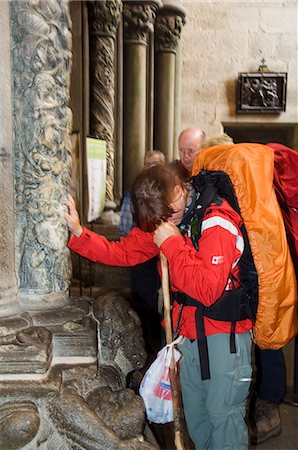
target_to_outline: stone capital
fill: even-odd
[[[149,33],[152,33],[154,29],[154,24],[156,17],[156,12],[161,5],[161,2],[158,0],[144,1],[127,1],[123,1],[124,8],[123,9],[123,13],[124,33],[125,43],[136,43],[140,44],[147,45],[147,41]]]
[[[119,23],[121,19],[122,9],[122,4],[121,0],[103,0],[99,1],[89,1],[88,4],[89,20],[90,32],[91,36],[102,36],[109,37],[115,39]]]
[[[158,10],[155,25],[155,47],[156,51],[161,52],[170,52],[175,53],[178,45],[182,29],[185,24],[185,11],[182,7],[175,5],[171,4],[167,4]]]

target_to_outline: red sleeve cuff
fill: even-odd
[[[182,247],[184,245],[185,241],[182,235],[173,235],[166,239],[161,246],[160,249],[166,257],[168,259],[176,254],[177,250],[178,249]]]
[[[88,229],[84,227],[82,227],[83,229],[83,231],[79,237],[76,237],[76,236],[72,234],[69,240],[67,245],[70,249],[75,251],[80,248],[82,248],[82,246],[89,241],[90,237],[90,233]]]

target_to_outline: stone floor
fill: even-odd
[[[282,430],[279,435],[271,438],[261,444],[254,446],[250,446],[248,450],[298,450],[298,407],[293,406],[283,403],[280,407]],[[151,429],[159,445],[160,450],[174,450],[176,449],[173,438],[173,429],[171,424],[164,425],[151,425]],[[195,448],[187,436],[184,436],[184,440],[185,450],[194,450]]]
[[[280,407],[281,420],[281,424],[282,432],[277,436],[271,438],[261,444],[254,446],[250,446],[251,450],[298,450],[298,407],[282,403]]]

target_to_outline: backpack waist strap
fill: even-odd
[[[210,379],[210,372],[208,348],[204,320],[204,316],[215,320],[231,322],[230,343],[230,353],[236,353],[235,334],[235,330],[236,322],[242,320],[254,317],[250,310],[247,296],[243,288],[241,286],[240,288],[227,291],[211,306],[207,307],[198,301],[187,295],[179,292],[173,293],[173,299],[184,306],[196,306],[195,317],[198,349],[200,361],[202,380]],[[179,327],[179,322],[177,325],[177,330]]]

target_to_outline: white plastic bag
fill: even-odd
[[[170,375],[169,371],[173,349],[175,364],[179,361],[181,354],[178,350],[174,349],[174,346],[182,342],[183,337],[179,337],[170,344],[162,348],[158,354],[156,360],[150,365],[143,378],[140,387],[139,392],[144,401],[148,420],[155,423],[167,423],[173,421],[173,412],[172,395],[170,383]]]

